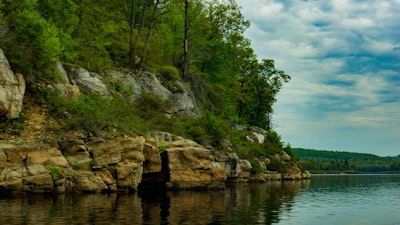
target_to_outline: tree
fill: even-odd
[[[146,37],[144,46],[141,53],[140,58],[141,58],[139,66],[141,66],[143,61],[145,60],[145,53],[149,44],[150,40],[151,33],[152,33],[157,16],[158,7],[160,3],[160,0],[156,0],[153,9],[153,11],[150,22],[150,25],[148,29]]]
[[[189,66],[189,51],[188,42],[189,36],[188,37],[189,24],[189,0],[185,0],[184,11],[184,41],[183,45],[184,65],[184,73],[183,77],[185,80],[189,80],[190,79]]]
[[[3,49],[7,52],[9,59],[11,65],[15,71],[24,74],[25,77],[28,84],[33,83],[35,79],[54,79],[56,78],[54,70],[54,61],[60,57],[64,45],[61,43],[59,30],[54,25],[43,18],[36,9],[37,4],[37,0],[27,0],[22,2],[6,1],[2,7],[9,21],[12,21],[12,26],[8,27],[8,32],[4,39],[0,44]]]
[[[268,130],[272,130],[271,115],[273,111],[272,106],[276,101],[276,96],[283,84],[290,80],[290,76],[283,71],[275,69],[274,60],[268,59],[263,59],[260,63],[254,64],[254,61],[250,61],[248,65],[256,66],[256,70],[249,68],[247,74],[243,74],[240,81],[241,82],[242,92],[249,98],[239,103],[239,109],[240,117],[249,124],[262,127]]]
[[[2,9],[3,5],[3,2],[4,1],[0,0],[0,19],[3,15]]]

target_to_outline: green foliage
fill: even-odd
[[[295,153],[293,149],[292,149],[290,144],[288,143],[289,144],[285,144],[287,145],[283,147],[283,151],[287,153],[294,161],[299,161],[299,159],[298,157]]]
[[[176,79],[180,80],[181,78],[179,70],[176,67],[172,66],[161,66],[157,71],[164,79],[171,80]]]
[[[273,131],[271,121],[277,94],[284,83],[289,81],[290,77],[282,71],[275,68],[274,61],[270,59],[259,62],[249,40],[244,37],[244,32],[250,25],[240,11],[239,7],[234,0],[221,1],[215,0],[205,1],[191,0],[188,16],[189,24],[188,34],[191,80],[187,80],[203,112],[203,118],[193,119],[178,118],[164,113],[171,102],[144,94],[141,99],[132,105],[118,96],[108,99],[94,95],[82,95],[75,99],[68,99],[56,96],[49,92],[46,99],[54,116],[64,119],[60,127],[52,127],[52,131],[63,132],[73,129],[83,129],[98,135],[107,132],[144,134],[150,130],[162,130],[193,139],[200,143],[210,144],[214,147],[223,148],[223,140],[227,138],[232,142],[234,151],[243,158],[250,159],[260,156],[268,157],[284,150],[293,157],[291,146],[284,147],[278,134]],[[8,33],[0,37],[0,47],[4,49],[14,70],[25,75],[29,84],[38,80],[45,81],[57,79],[53,62],[60,60],[64,63],[97,72],[114,67],[129,67],[133,58],[135,66],[130,68],[134,73],[143,69],[156,72],[161,75],[163,83],[173,88],[173,79],[180,80],[184,66],[183,51],[184,29],[184,4],[181,0],[160,1],[134,1],[87,0],[83,1],[65,0],[26,0],[22,1],[0,0],[0,16],[8,28]],[[254,125],[267,129],[268,133],[264,145],[259,145],[250,142],[245,138],[250,132],[240,132],[230,127],[231,122]],[[110,86],[127,98],[132,95],[134,87],[127,87],[119,81],[110,81]],[[129,18],[132,3],[136,3],[134,21]],[[260,171],[258,163],[252,162],[254,174]]]
[[[51,166],[49,167],[51,178],[52,176],[53,181],[59,180],[58,179],[62,172],[62,169],[60,167],[56,166]]]
[[[120,93],[125,97],[129,97],[133,94],[134,88],[133,84],[128,85],[124,85],[120,80],[118,80],[113,83],[114,87],[115,90]]]
[[[93,168],[97,167],[97,165],[98,165],[96,161],[92,159],[92,161],[90,161],[90,167]]]
[[[272,125],[271,116],[273,112],[272,106],[276,101],[276,96],[284,83],[290,81],[290,76],[286,74],[282,71],[275,68],[273,59],[263,59],[261,63],[256,63],[253,58],[248,59],[248,64],[239,78],[240,86],[240,92],[245,94],[238,94],[238,107],[239,117],[247,124],[261,127],[268,130],[272,130]]]
[[[254,160],[250,159],[249,158],[249,162],[250,162],[252,166],[251,170],[251,174],[261,174],[259,173],[263,172],[263,168],[261,167],[260,163]]]
[[[59,97],[53,96],[48,99],[52,107],[52,112],[59,117],[64,118],[66,113],[71,115],[69,120],[67,117],[64,121],[63,129],[81,129],[92,132],[95,134],[101,134],[101,132],[115,132],[117,131],[123,133],[145,133],[148,129],[143,121],[138,117],[134,107],[132,107],[126,102],[115,97],[115,98],[109,100],[105,99],[101,96],[95,95],[81,95],[76,99],[67,99],[63,97]]]
[[[167,151],[166,145],[165,147],[165,143],[161,143],[163,142],[159,143],[158,144],[158,148],[160,155],[165,154],[163,153]]]
[[[24,122],[27,118],[25,114],[22,112],[19,117],[20,118],[8,120],[3,118],[0,119],[0,132],[2,132],[16,135],[20,135],[24,129]]]
[[[204,127],[203,127],[198,124],[194,124],[194,126],[190,126],[188,130],[188,132],[190,136],[190,138],[196,142],[201,143],[206,139],[207,135],[207,133]]]
[[[205,112],[205,114],[203,118],[203,122],[205,126],[205,129],[207,132],[211,137],[211,142],[213,146],[217,146],[217,147],[221,146],[221,143],[224,136],[223,128],[224,128],[223,124],[213,113],[209,112]]]
[[[293,148],[293,152],[299,157],[300,163],[304,169],[308,170],[314,173],[336,173],[341,172],[356,173],[385,172],[396,171],[396,163],[400,163],[400,158],[394,157],[380,157],[376,155],[363,153],[341,152],[336,151],[316,150],[297,148]]]
[[[152,119],[149,117],[151,117],[155,114],[157,114],[168,106],[169,102],[168,100],[165,100],[157,96],[152,96],[148,94],[145,92],[143,92],[141,97],[138,102],[137,101],[136,107],[143,113],[142,116],[147,119]]]
[[[4,16],[3,15],[2,9],[4,6],[4,4],[2,0],[0,0],[0,18]]]
[[[273,171],[277,171],[281,173],[285,173],[289,172],[286,170],[288,170],[286,166],[285,166],[283,162],[275,157],[271,157],[270,159],[270,163],[267,165],[267,169]]]
[[[28,83],[32,78],[47,79],[56,79],[57,75],[54,71],[54,60],[60,56],[62,51],[62,45],[59,38],[59,29],[43,19],[35,8],[36,2],[37,1],[31,0],[29,1],[24,1],[16,6],[12,9],[13,4],[9,3],[5,6],[6,10],[13,10],[8,12],[7,15],[10,21],[13,21],[13,25],[10,29],[9,33],[0,47],[4,48],[8,55],[11,66],[15,71],[23,74],[29,78]]]

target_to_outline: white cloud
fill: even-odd
[[[386,1],[374,0],[361,1],[357,0],[309,1],[250,0],[236,0],[242,6],[245,17],[251,21],[252,25],[245,35],[252,40],[252,45],[259,58],[275,58],[277,68],[283,70],[292,76],[292,80],[286,84],[278,95],[278,101],[275,106],[277,129],[285,141],[291,142],[292,146],[307,147],[322,149],[336,148],[338,150],[359,151],[364,152],[384,148],[388,155],[400,154],[398,147],[400,143],[400,121],[398,117],[400,110],[400,70],[399,66],[400,56],[400,12],[400,0],[390,0]],[[380,152],[375,154],[385,154]]]

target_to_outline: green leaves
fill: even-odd
[[[271,116],[273,112],[272,106],[276,101],[276,96],[283,84],[290,80],[290,76],[282,71],[275,69],[274,60],[270,59],[263,59],[259,64],[254,58],[248,58],[248,59],[242,68],[242,74],[238,78],[240,89],[240,94],[238,100],[238,111],[240,119],[245,123],[261,127],[271,131],[272,127],[272,120]]]
[[[52,79],[56,78],[55,77],[53,62],[60,56],[62,47],[58,36],[59,32],[58,28],[42,18],[36,8],[37,0],[30,0],[28,1],[23,1],[15,5],[14,2],[8,3],[3,6],[7,12],[7,18],[13,22],[9,29],[4,42],[0,44],[7,52],[10,59],[11,66],[15,71],[24,74],[30,82],[29,78]]]

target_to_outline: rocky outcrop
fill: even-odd
[[[230,150],[226,152],[209,150],[193,141],[164,132],[157,132],[154,138],[134,137],[123,137],[106,139],[88,136],[81,133],[66,134],[56,145],[40,144],[23,145],[0,143],[0,190],[6,191],[47,192],[105,192],[138,190],[139,185],[160,184],[170,189],[205,188],[224,188],[226,182],[265,182],[269,180],[291,179],[300,179],[309,178],[309,173],[302,171],[291,159],[286,153],[276,154],[270,159],[253,159],[263,167],[263,172],[257,175],[251,175],[252,166],[249,161],[242,159]],[[267,168],[277,161],[287,169],[284,173],[270,172]]]
[[[91,93],[94,93],[99,94],[105,97],[110,97],[111,95],[109,90],[105,84],[101,81],[101,77],[99,74],[87,71],[86,69],[80,68],[71,67],[67,67],[66,70],[67,71],[67,75],[71,84],[78,86],[83,89]],[[59,70],[63,70],[60,67]]]
[[[300,167],[295,163],[292,161],[290,154],[289,156],[286,152],[282,152],[279,154],[275,154],[275,155],[271,157],[271,161],[275,161],[281,163],[281,164],[284,168],[284,172],[282,172],[282,179],[287,180],[310,179],[310,175],[308,171],[302,171]]]
[[[39,192],[49,192],[53,191],[54,187],[57,186],[54,181],[57,179],[62,179],[62,177],[55,173],[61,172],[62,168],[67,168],[69,165],[58,149],[47,145],[25,146],[17,146],[10,144],[0,144],[0,188],[4,190],[16,191]],[[59,168],[58,172],[54,170]]]
[[[168,142],[165,144],[166,152],[167,166],[169,174],[169,180],[167,183],[167,187],[172,188],[223,188],[226,180],[226,174],[225,169],[216,166],[212,161],[211,151],[192,141],[184,139],[186,140],[177,140]]]
[[[246,182],[250,178],[251,174],[252,165],[251,164],[248,160],[242,159],[235,153],[230,150],[226,152],[215,152],[213,158],[214,156],[214,163],[217,167],[222,168],[225,170],[228,183],[229,182]]]
[[[143,92],[142,87],[138,84],[133,76],[129,73],[125,73],[118,71],[114,70],[110,70],[105,72],[104,76],[107,77],[114,86],[116,90],[122,94],[124,96],[128,98],[129,102],[133,103],[141,97]]]
[[[4,117],[8,119],[13,119],[18,118],[22,108],[22,104],[26,86],[25,85],[25,80],[21,74],[14,74],[10,67],[9,63],[2,49],[0,49],[0,117]]]
[[[258,163],[262,171],[261,173],[250,177],[249,181],[265,182],[269,180],[274,180],[281,179],[286,180],[309,179],[311,174],[307,171],[302,170],[298,163],[294,162],[290,155],[283,151],[278,154],[271,155],[265,158],[253,158],[254,163]],[[233,124],[233,128],[240,131],[244,131],[246,130],[252,132],[246,136],[247,140],[256,144],[263,144],[267,137],[267,131],[261,128],[254,126],[248,127],[241,125]],[[279,172],[271,172],[273,171],[281,171]]]
[[[196,118],[202,116],[189,87],[178,80],[173,80],[168,88],[162,84],[156,75],[147,71],[143,71],[135,75],[128,72],[124,72],[113,70],[104,71],[100,74],[90,72],[82,68],[68,67],[64,68],[61,63],[57,63],[57,69],[61,77],[64,82],[52,84],[50,88],[54,89],[57,94],[64,96],[73,98],[79,95],[79,91],[78,87],[90,93],[94,93],[109,98],[114,94],[118,94],[122,97],[126,98],[129,102],[133,104],[145,94],[154,97],[169,103],[160,110],[168,114]],[[113,89],[109,89],[103,80],[113,85]]]
[[[175,79],[171,81],[169,89],[163,86],[156,76],[154,74],[147,72],[142,72],[135,76],[138,84],[146,94],[160,98],[162,100],[169,102],[168,106],[163,110],[169,114],[173,114],[187,117],[196,118],[200,117],[201,115],[200,111],[192,94],[188,86],[186,86],[180,81]]]
[[[142,89],[144,93],[148,94],[148,95],[157,97],[165,101],[169,99],[172,95],[172,94],[167,88],[163,86],[156,76],[156,75],[146,71],[139,73],[135,78],[138,84]]]
[[[168,188],[224,188],[226,182],[265,181],[271,179],[293,179],[308,178],[309,174],[301,171],[287,154],[279,154],[264,160],[254,159],[264,171],[255,177],[251,174],[252,166],[250,162],[239,157],[232,150],[232,144],[227,144],[227,151],[218,151],[211,148],[206,148],[193,141],[164,132],[157,132],[155,137],[96,137],[78,132],[65,134],[56,141],[49,141],[46,145],[36,140],[45,140],[44,124],[46,119],[43,114],[36,118],[32,117],[24,124],[33,128],[31,132],[23,131],[18,141],[0,142],[0,190],[9,191],[48,192],[92,192],[137,190],[139,185],[154,183],[162,184]],[[168,103],[168,107],[162,109],[164,113],[185,116],[195,118],[201,115],[189,87],[177,79],[170,82],[167,88],[160,82],[155,74],[144,72],[134,75],[117,71],[107,71],[101,76],[81,68],[67,67],[66,69],[59,63],[57,67],[63,82],[49,85],[57,94],[76,99],[80,94],[80,89],[110,98],[116,94],[129,99],[132,104],[145,94],[159,98]],[[25,83],[22,75],[12,73],[4,53],[0,50],[0,117],[17,118],[20,112],[25,88]],[[253,142],[263,144],[267,131],[254,127],[247,128],[237,125],[238,129],[252,129],[252,134],[246,137]],[[268,172],[268,168],[273,160],[278,161],[288,169],[285,173]],[[102,79],[109,79],[114,88],[110,89],[103,83]]]

